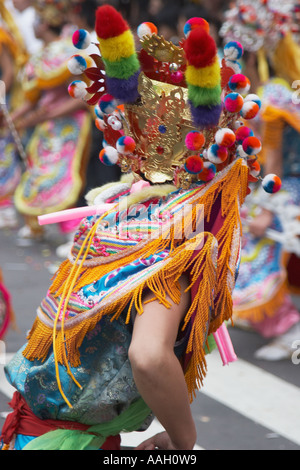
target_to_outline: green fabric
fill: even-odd
[[[140,64],[138,59],[136,53],[127,58],[123,58],[118,61],[113,62],[103,59],[102,59],[105,65],[105,70],[108,77],[112,77],[120,79],[126,79],[130,78],[133,74],[139,70]]]
[[[92,426],[85,431],[59,429],[45,434],[36,438],[26,445],[22,450],[99,450],[107,437],[117,435],[121,432],[131,432],[139,429],[151,412],[151,411],[142,398],[132,404],[128,409],[108,423],[104,423]]]
[[[188,97],[194,106],[197,107],[201,105],[203,106],[212,105],[216,105],[221,103],[221,88],[220,84],[215,87],[211,88],[205,88],[192,85],[189,85],[188,93]]]
[[[205,346],[205,354],[209,354],[214,350],[218,347],[217,346],[212,333],[207,338],[207,344]]]

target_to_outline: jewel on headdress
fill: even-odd
[[[265,176],[262,181],[262,186],[264,190],[268,193],[274,194],[280,190],[282,184],[281,180],[277,175],[273,174],[269,174]]]
[[[84,81],[78,80],[74,80],[68,87],[68,91],[69,95],[73,98],[82,99],[87,95],[87,89],[86,91],[87,85]]]
[[[158,31],[156,26],[151,22],[144,22],[140,24],[137,29],[137,34],[140,39],[141,39],[145,36],[150,36],[153,34],[157,34]]]
[[[224,105],[227,111],[234,114],[240,112],[242,108],[244,103],[244,99],[243,98],[240,94],[235,92],[231,92],[225,97],[224,101]]]
[[[87,63],[84,57],[83,57],[79,55],[73,55],[69,60],[67,65],[70,72],[74,75],[79,75],[83,73],[86,69],[87,67]]]
[[[219,129],[215,135],[215,141],[219,146],[224,147],[230,147],[234,144],[236,140],[236,136],[234,132],[230,129],[229,128],[225,128],[223,129]]]
[[[89,32],[83,29],[79,29],[74,32],[72,38],[73,45],[78,49],[85,49],[89,47],[91,43],[91,37]]]

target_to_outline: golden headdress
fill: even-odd
[[[96,124],[104,133],[104,147],[100,153],[100,160],[107,165],[119,164],[123,172],[133,171],[137,178],[144,178],[153,183],[173,182],[177,187],[187,188],[194,182],[206,182],[211,180],[217,172],[237,158],[244,158],[254,178],[259,174],[256,158],[261,146],[259,141],[248,128],[238,129],[241,125],[240,118],[253,119],[260,109],[260,101],[256,95],[247,95],[250,85],[248,78],[240,73],[241,69],[238,60],[242,57],[243,49],[240,43],[234,42],[224,49],[224,58],[221,65],[214,39],[209,35],[209,24],[203,18],[191,18],[186,24],[184,30],[185,37],[178,47],[157,35],[157,28],[151,23],[142,23],[137,30],[140,46],[135,47],[135,38],[123,18],[113,7],[106,5],[97,9],[96,29],[100,55],[93,55],[95,67],[86,67],[84,59],[79,55],[75,55],[70,59],[69,68],[76,74],[82,74],[93,82],[89,87],[81,80],[74,80],[69,87],[69,94],[76,98],[84,98],[88,104],[95,106]],[[74,33],[73,44],[79,49],[86,49],[91,41],[88,31],[79,30]]]

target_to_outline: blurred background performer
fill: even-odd
[[[244,69],[252,84],[252,91],[263,104],[258,119],[253,120],[253,126],[260,131],[263,149],[258,160],[265,174],[275,173],[282,178],[282,190],[277,194],[269,194],[263,191],[255,192],[248,198],[247,222],[244,228],[244,245],[239,275],[233,295],[235,323],[252,328],[264,337],[272,338],[271,343],[259,349],[255,354],[257,358],[268,360],[278,360],[290,357],[293,351],[292,346],[294,340],[299,339],[300,331],[299,325],[300,315],[292,301],[291,293],[299,290],[299,271],[300,261],[299,236],[300,170],[300,105],[295,102],[293,84],[300,76],[299,20],[297,16],[299,11],[298,1],[281,2],[274,0],[269,2],[241,0],[236,2],[226,14],[226,20],[221,29],[221,34],[227,43],[233,40],[242,42],[245,50],[244,59]],[[275,230],[279,236],[276,241],[269,237],[270,229]]]

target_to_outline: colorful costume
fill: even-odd
[[[180,329],[174,350],[182,365],[191,401],[206,375],[207,346],[213,334],[226,363],[236,358],[232,350],[221,347],[228,338],[224,324],[232,315],[232,292],[239,266],[241,227],[239,212],[247,193],[257,139],[245,143],[244,159],[234,133],[244,100],[240,94],[237,103],[228,86],[230,64],[226,64],[226,74],[221,72],[215,43],[208,33],[209,26],[201,17],[189,22],[183,47],[177,47],[161,38],[151,28],[150,33],[141,37],[141,52],[135,52],[133,36],[126,22],[112,7],[104,6],[97,11],[96,27],[101,55],[96,61],[97,67],[85,69],[87,77],[94,76],[94,82],[87,91],[84,83],[76,81],[70,85],[70,94],[83,97],[91,104],[97,103],[98,125],[103,127],[106,144],[99,157],[106,164],[118,163],[126,174],[116,183],[92,190],[87,196],[89,205],[79,227],[68,259],[61,264],[46,296],[40,306],[27,343],[6,368],[7,379],[18,389],[13,404],[16,426],[8,419],[1,433],[5,448],[14,447],[13,435],[28,441],[38,434],[24,439],[28,409],[37,418],[58,427],[56,431],[44,433],[26,445],[24,449],[73,449],[100,448],[108,436],[116,436],[121,431],[144,429],[152,414],[136,389],[128,357],[134,315],[143,313],[143,294],[147,291],[168,308],[180,301],[181,294],[178,280],[184,274],[188,276],[191,302]],[[74,37],[74,43],[80,48],[89,44],[88,34],[80,30]],[[230,54],[241,57],[241,44],[233,44]],[[100,91],[103,68],[106,72],[105,91]],[[223,110],[221,95],[223,91],[228,100]],[[141,29],[149,32],[148,24]],[[85,429],[72,428],[85,425]]]
[[[226,21],[221,32],[227,41],[241,39],[246,50],[257,53],[258,69],[263,84],[257,92],[263,103],[257,124],[260,126],[263,149],[259,162],[264,166],[268,151],[280,149],[282,154],[282,190],[279,194],[267,196],[260,191],[254,192],[248,203],[248,217],[255,217],[263,207],[274,214],[272,225],[264,237],[258,238],[250,233],[244,234],[240,271],[233,296],[235,320],[246,321],[264,337],[276,337],[285,333],[294,325],[299,324],[300,314],[290,298],[291,284],[296,279],[289,276],[288,263],[292,256],[294,266],[299,266],[300,245],[299,241],[300,165],[299,143],[300,139],[300,107],[295,98],[295,91],[290,87],[298,75],[299,65],[299,48],[297,44],[299,37],[299,25],[294,16],[298,10],[293,2],[259,2],[238,1],[234,7],[228,12]],[[269,80],[269,72],[266,58],[268,58],[278,77],[283,77]]]
[[[11,223],[15,224],[14,218],[8,217],[13,209],[13,194],[20,180],[22,171],[20,159],[18,155],[14,138],[5,122],[6,117],[6,113],[12,112],[20,103],[23,97],[18,74],[28,59],[28,55],[24,47],[22,38],[14,21],[12,16],[5,6],[4,1],[0,1],[0,54],[3,47],[8,50],[14,64],[14,73],[15,79],[11,86],[10,90],[1,90],[0,95],[4,94],[0,100],[0,110],[5,113],[3,117],[5,125],[0,130],[0,211],[3,218],[0,224],[4,226]]]
[[[5,285],[2,274],[0,269],[0,341],[4,337],[7,330],[11,324],[14,320],[14,316],[11,301],[10,295]]]

